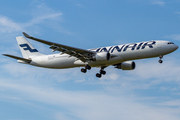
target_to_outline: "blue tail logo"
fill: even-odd
[[[38,52],[38,50],[36,49],[32,49],[27,43],[25,44],[21,44],[20,47],[21,47],[25,50],[29,50],[31,52]]]

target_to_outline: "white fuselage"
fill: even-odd
[[[165,55],[170,53],[174,51],[178,48],[178,46],[168,41],[146,41],[148,42],[143,42],[131,44],[119,45],[115,46],[105,47],[94,49],[90,49],[91,51],[102,52],[109,52],[111,56],[110,60],[106,61],[87,61],[90,66],[93,67],[107,66],[116,64],[121,63],[125,61],[140,59],[156,57],[158,57],[161,55]],[[34,56],[30,56],[30,57],[32,60],[33,61],[29,64],[35,66],[48,68],[59,69],[69,68],[85,66],[87,63],[85,63],[75,57],[71,57],[67,54],[52,54],[50,55]],[[25,62],[19,61],[17,61],[23,63]]]

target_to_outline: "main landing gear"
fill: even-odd
[[[106,71],[104,71],[104,68],[106,68],[106,66],[102,66],[99,73],[96,74],[96,77],[101,78],[103,74],[104,76],[106,73]],[[86,73],[88,69],[89,71],[91,68],[91,66],[87,65],[86,64],[84,69],[83,67],[81,70],[81,72]]]
[[[101,67],[101,68],[100,72],[96,74],[96,77],[101,78],[101,76],[106,74],[106,70],[105,72],[104,69],[106,67]]]
[[[81,72],[86,73],[88,69],[89,71],[91,68],[91,66],[87,65],[86,64],[84,69],[83,67],[81,70]]]
[[[162,63],[164,62],[162,60],[163,56],[163,55],[161,55],[159,56],[160,60],[157,62]]]

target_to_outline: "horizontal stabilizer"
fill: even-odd
[[[2,55],[13,58],[14,59],[21,60],[25,62],[30,63],[32,60],[19,57],[7,54],[2,54]]]

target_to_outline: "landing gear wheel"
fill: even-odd
[[[106,73],[106,71],[102,70],[100,70],[100,74],[101,74],[105,75]]]
[[[81,72],[86,73],[87,71],[87,70],[83,68],[82,67]]]
[[[85,66],[85,68],[83,68],[82,67],[81,72],[86,73],[88,69],[89,71],[91,69],[91,65],[90,67],[87,63]]]
[[[96,76],[96,77],[101,78],[101,74],[97,73]]]
[[[159,60],[159,63],[163,63],[163,61],[161,60]]]
[[[86,64],[85,69],[91,70],[91,66],[87,65]]]
[[[161,60],[163,57],[163,55],[159,55],[160,60],[157,62],[162,63],[164,62]]]

